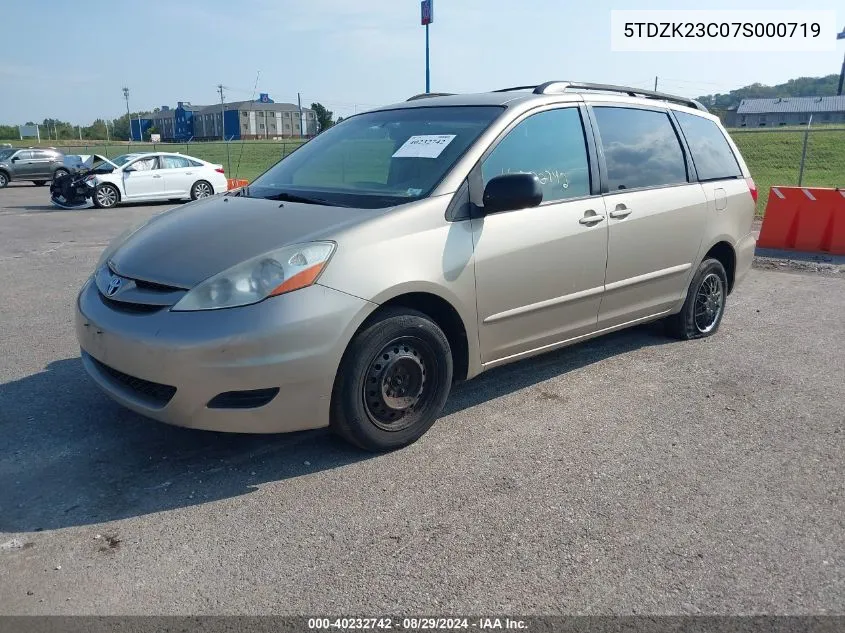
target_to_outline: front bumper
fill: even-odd
[[[277,433],[328,426],[332,387],[342,354],[355,331],[376,305],[318,284],[250,306],[215,311],[171,312],[167,308],[151,313],[124,312],[107,305],[90,279],[79,293],[76,312],[76,330],[86,370],[107,394],[123,405],[153,419],[179,426],[226,432]],[[279,388],[279,392],[270,402],[256,408],[208,408],[208,403],[221,393]]]

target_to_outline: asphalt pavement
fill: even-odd
[[[720,333],[704,341],[678,342],[664,337],[659,325],[644,326],[499,369],[456,387],[439,422],[418,443],[395,453],[374,456],[348,446],[324,430],[277,436],[226,435],[167,427],[125,410],[100,393],[82,369],[72,326],[72,301],[108,241],[125,227],[174,205],[167,204],[65,212],[49,206],[47,189],[15,184],[0,192],[0,611],[4,614],[495,614],[845,613],[845,280],[840,276],[754,270],[731,297]]]

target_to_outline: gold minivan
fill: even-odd
[[[750,268],[755,244],[752,228],[757,192],[745,163],[718,119],[693,100],[634,88],[566,82],[549,83],[472,95],[425,95],[345,119],[276,164],[247,187],[172,209],[121,235],[107,249],[77,298],[76,329],[86,370],[113,399],[149,417],[185,427],[248,433],[284,432],[329,426],[354,444],[370,450],[391,450],[418,440],[439,416],[454,380],[470,379],[485,370],[647,321],[663,319],[669,334],[684,340],[712,335],[719,328],[728,295]]]

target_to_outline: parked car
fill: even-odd
[[[63,208],[73,208],[87,204],[89,198],[97,208],[111,208],[122,202],[137,202],[163,200],[201,199],[227,191],[227,181],[222,165],[210,163],[194,157],[172,153],[157,152],[153,153],[129,153],[110,159],[98,155],[86,156],[68,156],[65,168],[73,173],[67,179],[54,181],[51,187],[51,197],[54,204]]]
[[[63,153],[53,148],[10,148],[0,149],[0,188],[6,187],[10,181],[15,180],[31,181],[38,186],[43,186],[48,181],[53,180],[67,174],[68,170],[63,166]]]
[[[113,399],[147,416],[181,426],[235,432],[279,432],[329,426],[349,441],[370,450],[394,449],[415,441],[433,424],[446,402],[452,383],[505,364],[637,324],[663,319],[671,336],[688,339],[711,336],[719,329],[728,296],[750,268],[755,242],[752,230],[757,191],[741,155],[714,115],[689,99],[627,87],[551,82],[540,86],[481,94],[420,98],[349,117],[285,158],[244,189],[166,212],[116,239],[103,254],[77,299],[76,330],[86,371]]]

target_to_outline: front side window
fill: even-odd
[[[590,195],[589,164],[582,120],[578,109],[570,107],[535,114],[522,121],[507,134],[484,161],[481,168],[484,185],[497,176],[514,173],[532,173],[538,177],[543,191],[543,202],[555,201]]]
[[[712,180],[741,177],[741,171],[737,161],[724,135],[716,123],[706,118],[682,112],[676,112],[675,114],[690,150],[691,156],[700,180]]]
[[[609,191],[613,192],[621,190],[663,186],[688,182],[683,152],[667,112],[630,108],[598,106],[594,110],[607,166]]]
[[[286,157],[258,178],[244,193],[250,197],[278,199],[293,195],[326,201],[332,205],[371,208],[382,208],[426,197],[444,177],[455,163],[504,109],[497,106],[440,107],[436,106],[379,111],[354,116],[331,128]]]
[[[135,171],[146,171],[155,170],[157,167],[157,157],[149,157],[147,158],[143,158],[132,163],[131,166]]]

